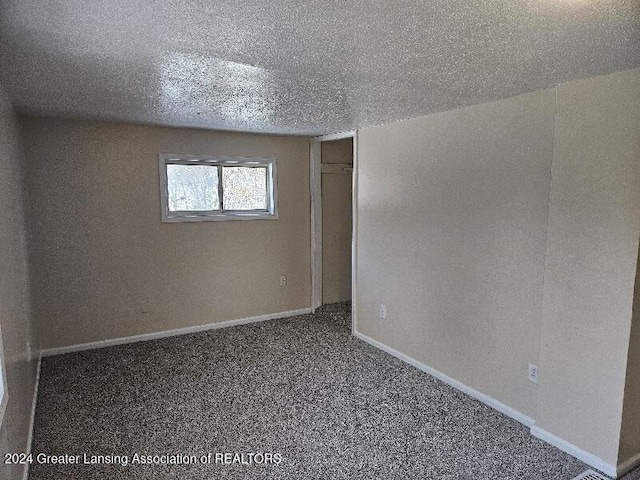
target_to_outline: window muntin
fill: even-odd
[[[162,220],[166,222],[277,218],[276,171],[276,160],[268,158],[216,157],[187,155],[160,154],[160,180],[162,211]]]

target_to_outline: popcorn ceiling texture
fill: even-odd
[[[527,428],[485,405],[350,335],[349,303],[325,306],[316,314],[53,357],[43,359],[32,453],[83,455],[183,454],[200,455],[212,452],[274,452],[283,454],[283,464],[266,466],[183,465],[179,466],[59,465],[31,465],[30,480],[117,479],[316,479],[459,479],[568,480],[588,468],[581,462],[531,436]]]
[[[640,66],[640,0],[432,0],[367,1],[231,0],[212,1],[122,0],[111,2],[76,0],[5,0],[0,7],[0,80],[6,85],[20,114],[63,116],[155,124],[278,133],[319,134],[366,126],[508,97],[565,82]]]

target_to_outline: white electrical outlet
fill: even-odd
[[[283,287],[287,286],[287,278],[286,276],[282,276],[281,278],[280,276],[280,286]]]
[[[387,308],[385,304],[379,304],[378,311],[379,318],[384,320],[385,319],[387,318]]]
[[[529,364],[528,367],[528,375],[529,381],[530,381],[535,384],[538,384],[538,366],[533,364]]]

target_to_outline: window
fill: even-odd
[[[162,221],[167,222],[256,219],[277,218],[276,171],[276,160],[264,158],[243,158],[161,154],[159,158],[160,162],[160,180],[162,211]]]

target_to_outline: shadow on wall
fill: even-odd
[[[6,393],[8,400],[0,428],[0,453],[13,452],[24,452],[27,447],[37,364],[30,357],[31,326],[30,321],[31,317],[26,239],[25,233],[22,184],[22,156],[19,145],[18,126],[9,102],[0,85],[0,204],[4,206],[0,211],[0,329],[6,376]],[[5,465],[4,458],[0,458],[0,479],[12,480],[22,478],[23,465]]]
[[[65,38],[53,38],[38,38],[37,42],[5,42],[1,51],[3,63],[10,57],[22,56],[24,60],[19,63],[21,71],[0,71],[1,79],[11,92],[15,107],[22,113],[33,115],[40,115],[46,111],[48,116],[62,116],[72,114],[76,117],[92,117],[99,111],[104,113],[104,119],[117,120],[122,116],[121,111],[137,112],[135,121],[144,122],[144,111],[158,111],[160,107],[157,84],[160,80],[155,67],[133,56],[125,62],[109,58],[88,48],[83,55],[71,58],[63,54],[59,47],[65,43]],[[35,95],[41,108],[36,111],[25,109],[20,100],[34,97]],[[94,83],[89,90],[86,82],[89,72]],[[37,73],[41,68],[45,68],[48,74],[45,79]],[[17,83],[14,78],[27,78],[33,81]],[[26,39],[33,39],[34,35],[25,35]],[[65,85],[64,89],[60,90],[60,85]],[[123,96],[123,91],[129,95]],[[123,89],[123,84],[128,87]],[[99,83],[95,84],[97,78]]]
[[[624,396],[620,443],[618,463],[622,464],[640,453],[640,410],[640,369],[640,248],[639,248],[635,282],[631,329]]]

